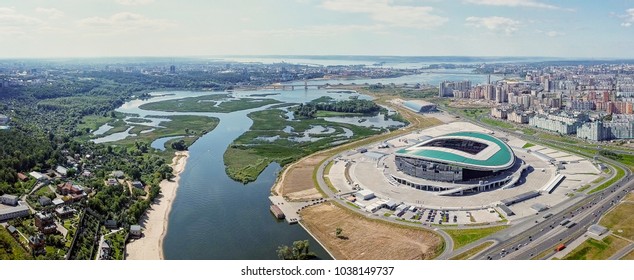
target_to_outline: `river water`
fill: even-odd
[[[122,105],[117,111],[139,115],[140,119],[151,116],[190,115],[202,115],[220,118],[218,126],[212,131],[203,136],[189,148],[190,153],[185,170],[181,174],[180,185],[169,216],[169,226],[163,243],[164,257],[168,259],[277,259],[276,249],[281,245],[291,245],[293,241],[308,239],[312,249],[322,260],[331,258],[326,251],[299,225],[289,225],[284,221],[277,221],[269,211],[269,200],[270,190],[281,168],[276,162],[268,166],[254,182],[245,185],[231,180],[226,174],[222,156],[230,143],[250,128],[252,120],[247,117],[248,113],[264,109],[272,105],[230,113],[181,113],[139,110],[140,105],[151,102],[213,94],[209,92],[167,92],[171,95],[158,96],[148,100],[133,100]],[[300,90],[289,91],[233,92],[234,97],[248,97],[252,94],[273,93],[281,93],[268,97],[285,102],[295,103],[306,102],[322,96],[328,96],[338,99],[347,99],[351,94],[329,93],[325,90]],[[486,80],[485,76],[469,76],[479,81]],[[377,128],[387,124],[381,124],[380,119],[373,123]],[[374,82],[389,83],[389,81],[373,80]],[[362,100],[370,97],[361,95]],[[452,75],[444,79],[453,79]]]

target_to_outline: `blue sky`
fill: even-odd
[[[605,58],[634,58],[634,0],[573,1],[567,0],[299,0],[1,0],[0,5],[0,57],[82,57],[105,56],[190,56],[286,54],[299,55],[405,55],[538,56]]]

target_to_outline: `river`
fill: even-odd
[[[285,222],[276,220],[269,211],[269,193],[278,173],[281,169],[277,163],[270,164],[254,182],[245,185],[232,180],[226,175],[223,160],[224,151],[233,140],[248,130],[253,121],[246,116],[251,112],[265,109],[269,106],[229,113],[180,113],[140,110],[138,106],[150,102],[213,94],[209,92],[185,92],[181,91],[159,96],[146,100],[134,100],[126,103],[116,110],[125,113],[138,114],[141,119],[148,116],[199,115],[217,117],[220,121],[217,127],[203,136],[189,148],[190,154],[186,168],[181,175],[180,184],[169,217],[169,225],[163,244],[164,255],[166,259],[277,259],[276,249],[282,245],[291,245],[293,241],[308,239],[312,249],[320,259],[330,259],[326,251],[299,225],[289,225]],[[325,95],[338,99],[347,99],[351,94],[329,93],[325,90],[301,90],[288,91],[234,92],[233,97],[248,97],[253,94],[280,93],[269,97],[285,102],[306,102]],[[486,78],[482,76],[468,76],[480,81]],[[389,80],[373,80],[374,82],[389,83]],[[451,79],[455,76],[449,75],[443,79]],[[361,95],[362,100],[370,97]]]

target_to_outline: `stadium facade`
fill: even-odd
[[[478,132],[457,132],[429,139],[410,147],[395,152],[395,165],[398,170],[410,176],[427,180],[445,182],[460,183],[482,180],[500,175],[505,171],[512,168],[516,162],[515,154],[507,144],[494,136]]]

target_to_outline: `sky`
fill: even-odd
[[[634,0],[575,1],[571,0],[180,0],[1,0],[0,5],[0,58],[156,56],[177,57],[235,55],[386,55],[409,56],[532,56],[598,58],[634,58]]]

